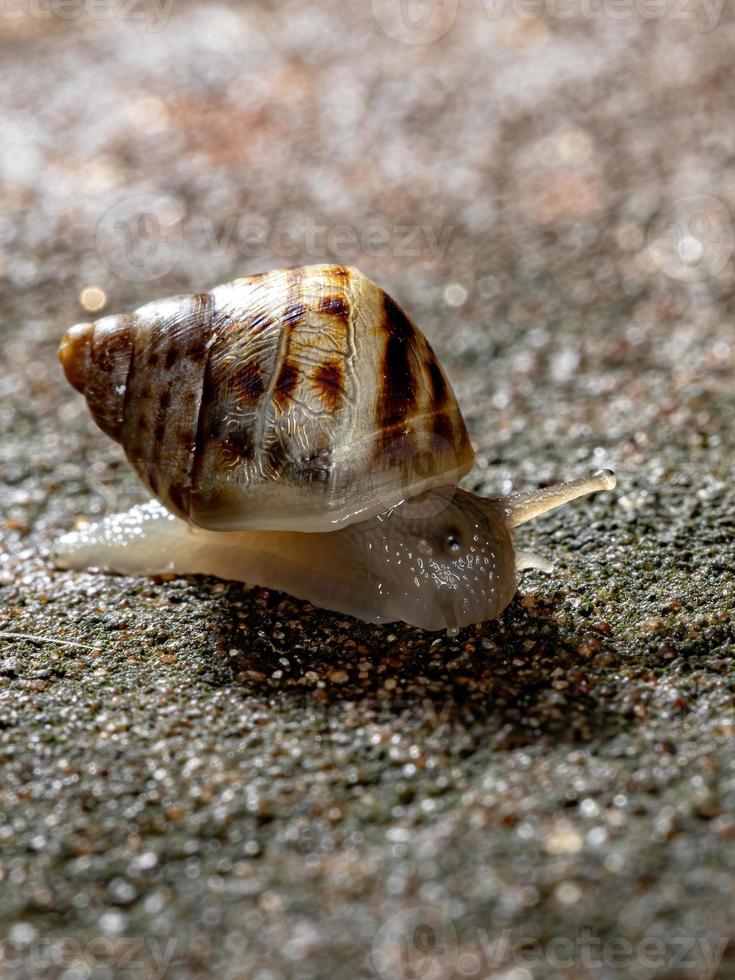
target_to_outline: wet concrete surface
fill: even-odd
[[[393,978],[732,977],[735,826],[733,607],[735,521],[733,263],[733,22],[725,9],[713,24],[706,6],[651,19],[640,4],[618,18],[605,6],[563,17],[549,4],[530,17],[515,5],[438,5],[418,37],[387,2],[346,7],[336,2],[197,6],[178,1],[164,17],[142,6],[108,20],[77,6],[77,16],[0,15],[0,317],[1,341],[0,894],[2,973],[31,977]],[[554,574],[524,573],[518,595],[500,621],[465,630],[454,640],[402,626],[370,627],[275,593],[204,579],[162,581],[55,572],[47,557],[55,539],[77,523],[145,499],[119,448],[94,428],[81,398],[64,383],[55,353],[62,330],[99,306],[108,313],[266,268],[333,260],[356,264],[396,295],[426,332],[454,383],[479,459],[466,485],[487,494],[531,488],[610,465],[620,477],[619,490],[577,503],[522,531],[519,541],[556,562]]]

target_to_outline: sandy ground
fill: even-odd
[[[735,822],[733,607],[735,525],[733,269],[735,30],[730,13],[707,4],[601,4],[439,3],[433,8],[333,1],[154,6],[42,3],[0,10],[0,325],[1,335],[0,908],[0,975],[24,977],[325,978],[407,980],[734,976]],[[81,518],[113,512],[145,497],[119,449],[93,426],[82,400],[64,382],[54,354],[62,330],[104,302],[105,313],[263,269],[331,259],[358,265],[398,297],[430,337],[453,381],[479,457],[467,486],[488,493],[533,487],[611,465],[620,488],[565,510],[523,532],[521,542],[556,561],[554,575],[528,574],[502,621],[466,630],[455,641],[402,626],[369,627],[277,594],[204,579],[157,581],[54,572],[47,557],[55,538]],[[10,633],[56,638],[83,647],[15,640]]]

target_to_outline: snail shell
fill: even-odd
[[[69,382],[84,395],[99,427],[119,442],[156,501],[62,537],[53,559],[60,568],[97,568],[129,574],[211,574],[287,591],[316,604],[372,622],[402,620],[426,629],[451,631],[498,616],[515,593],[518,568],[550,569],[547,561],[513,548],[513,527],[584,494],[615,486],[611,472],[511,497],[484,499],[456,487],[474,460],[467,432],[452,389],[427,340],[392,299],[357,270],[336,266],[314,266],[242,278],[208,292],[150,303],[133,313],[73,326],[61,341],[60,356]]]
[[[112,316],[71,328],[59,351],[68,380],[83,394],[98,425],[120,444],[149,491],[174,513],[205,529],[253,529],[326,531],[381,513],[402,501],[437,486],[455,485],[473,464],[473,452],[454,393],[429,343],[392,298],[357,270],[336,266],[313,266],[242,278],[199,295],[179,296],[149,304],[128,315]]]

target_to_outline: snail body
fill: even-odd
[[[60,356],[68,381],[84,394],[97,425],[122,445],[133,467],[157,501],[63,537],[54,557],[60,568],[95,567],[128,574],[209,574],[278,589],[370,622],[403,621],[428,629],[453,629],[499,616],[514,594],[518,567],[548,567],[540,558],[513,552],[512,529],[517,524],[579,495],[615,486],[611,473],[515,497],[484,499],[456,487],[474,460],[467,430],[449,382],[426,338],[387,294],[358,271],[340,266],[311,266],[244,278],[204,293],[151,303],[134,312],[72,327],[61,342]]]

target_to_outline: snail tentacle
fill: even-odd
[[[612,470],[599,470],[591,476],[532,491],[512,495],[504,499],[508,515],[508,523],[510,527],[516,527],[563,505],[579,497],[595,492],[614,489],[617,484],[617,480]]]

